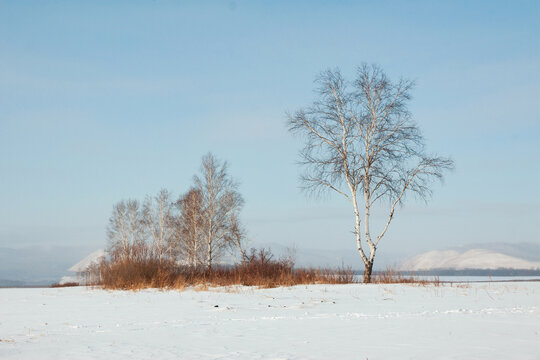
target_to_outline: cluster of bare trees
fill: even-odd
[[[174,200],[170,192],[162,189],[156,196],[149,196],[141,203],[136,200],[121,201],[114,205],[108,228],[109,253],[112,260],[133,259],[150,256],[160,261],[171,261],[194,267],[203,266],[211,268],[214,263],[227,252],[245,257],[244,243],[245,235],[239,220],[239,214],[244,202],[238,190],[238,184],[228,173],[227,163],[219,161],[212,153],[202,157],[201,174],[194,177],[194,185],[178,199]]]
[[[302,179],[307,190],[315,192],[332,191],[344,196],[353,206],[355,244],[365,266],[364,281],[370,282],[375,256],[380,240],[385,236],[396,211],[409,194],[425,200],[431,195],[430,182],[443,179],[444,172],[454,167],[451,159],[428,154],[425,150],[423,134],[413,120],[408,108],[413,83],[407,80],[391,81],[379,66],[364,64],[358,68],[354,81],[347,81],[337,69],[323,72],[317,80],[317,98],[311,105],[288,116],[289,130],[304,137],[306,145],[301,152],[301,163],[306,170]],[[238,214],[244,202],[237,190],[237,183],[227,174],[227,165],[210,154],[203,158],[200,176],[195,176],[193,187],[176,201],[172,201],[170,193],[163,190],[155,197],[147,199],[142,205],[133,199],[115,204],[109,227],[110,252],[113,257],[133,257],[140,253],[139,248],[147,249],[157,260],[181,261],[190,266],[205,265],[210,268],[215,261],[227,251],[239,251],[243,260],[247,258],[243,245],[245,236],[239,223]],[[373,210],[377,208],[385,212],[386,222],[375,232],[371,225]]]
[[[445,171],[453,167],[453,160],[428,154],[424,151],[424,140],[420,130],[413,120],[407,107],[413,83],[407,80],[391,81],[379,66],[364,64],[358,68],[354,81],[346,81],[338,69],[323,72],[317,80],[318,87],[317,92],[318,98],[312,105],[289,116],[289,130],[306,138],[305,146],[301,153],[301,163],[306,171],[302,179],[306,190],[317,192],[329,190],[344,196],[352,205],[355,220],[354,227],[356,247],[365,265],[364,282],[370,282],[374,259],[380,240],[384,237],[395,214],[396,208],[409,193],[426,200],[431,193],[429,185],[432,180],[441,180]],[[387,209],[385,225],[374,234],[371,226],[371,213],[376,203]]]

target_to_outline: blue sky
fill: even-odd
[[[0,2],[0,246],[18,247],[36,244],[89,245],[99,247],[105,243],[105,228],[113,203],[126,197],[142,198],[164,187],[178,195],[187,189],[204,153],[211,151],[230,162],[232,175],[239,179],[246,202],[243,217],[253,243],[318,248],[354,248],[352,212],[348,203],[336,196],[310,200],[298,189],[297,153],[303,143],[286,132],[285,113],[307,105],[314,99],[313,79],[323,68],[338,67],[349,77],[360,62],[379,63],[393,79],[403,76],[417,81],[410,108],[427,139],[428,151],[453,157],[457,167],[436,190],[429,204],[409,202],[399,213],[380,248],[386,252],[406,253],[483,242],[539,242],[540,224],[540,7],[537,1],[416,2],[381,1],[349,2],[314,1],[298,2],[194,2],[139,1],[119,2]]]

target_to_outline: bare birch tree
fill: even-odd
[[[433,180],[442,180],[444,171],[453,168],[453,160],[425,154],[424,140],[419,128],[413,121],[407,107],[413,82],[406,80],[392,82],[378,66],[364,64],[358,68],[356,79],[349,84],[338,70],[326,70],[318,78],[317,100],[309,107],[288,116],[289,131],[305,136],[306,143],[301,153],[301,163],[305,170],[302,180],[306,190],[317,193],[322,191],[331,190],[345,197],[351,203],[354,210],[356,246],[365,266],[364,282],[370,282],[376,251],[380,241],[384,237],[393,218],[398,205],[402,204],[406,196],[411,193],[426,201],[431,194],[430,185]],[[370,225],[372,208],[378,201],[387,204],[387,219],[383,227],[374,235]],[[363,212],[363,228],[361,221],[361,212]]]
[[[203,227],[202,195],[199,190],[192,188],[178,200],[176,204],[179,210],[179,215],[177,225],[177,235],[179,239],[180,249],[182,257],[189,266],[196,267],[203,263],[204,248]]]
[[[144,229],[144,222],[143,215],[138,200],[122,200],[113,206],[113,211],[109,220],[109,224],[107,230],[107,236],[109,243],[109,253],[113,259],[130,259],[134,254],[136,247],[145,245],[146,237]]]
[[[169,191],[162,189],[155,197],[147,196],[143,206],[143,219],[145,228],[151,242],[153,256],[161,262],[165,259],[175,261],[178,254],[178,239],[175,235],[175,228],[173,223],[174,219],[174,208]]]
[[[224,251],[232,247],[241,242],[238,223],[238,216],[244,202],[242,197],[238,191],[238,187],[237,182],[233,180],[227,172],[228,166],[226,162],[221,162],[212,154],[208,154],[202,158],[201,175],[194,178],[196,191],[199,191],[202,197],[202,228],[205,250],[205,263],[208,268],[211,268],[214,261],[223,255]]]

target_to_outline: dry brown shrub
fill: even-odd
[[[59,283],[54,283],[50,285],[51,288],[68,287],[72,287],[79,286],[80,284],[76,282],[68,282],[66,283],[61,284]]]
[[[183,289],[188,286],[192,286],[197,290],[207,290],[208,286],[226,286],[241,285],[267,288],[305,284],[345,284],[354,282],[354,272],[348,268],[332,269],[294,268],[294,262],[289,257],[275,260],[270,251],[264,249],[258,250],[252,249],[241,264],[230,266],[219,266],[211,268],[182,266],[169,262],[160,262],[150,257],[138,257],[105,261],[101,265],[100,272],[102,284],[105,288],[116,289],[166,288],[175,289]]]

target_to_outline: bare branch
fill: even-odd
[[[411,98],[410,93],[414,85],[412,81],[402,79],[394,83],[386,75],[379,66],[363,64],[359,67],[351,89],[338,70],[328,70],[320,74],[316,81],[318,98],[310,107],[300,110],[293,116],[288,116],[289,131],[304,136],[306,143],[300,154],[300,163],[305,171],[302,180],[305,189],[314,192],[330,190],[344,196],[352,203],[355,216],[355,233],[357,247],[366,267],[365,281],[369,281],[376,249],[381,238],[385,235],[395,213],[397,204],[401,204],[407,193],[411,193],[425,200],[431,195],[430,183],[434,180],[441,180],[445,171],[451,169],[454,164],[451,160],[434,156],[429,158],[424,152],[424,140],[419,128],[412,120],[407,105]],[[388,199],[390,204],[388,220],[374,242],[371,238],[370,217],[371,207],[382,199]],[[363,225],[364,240],[370,250],[369,256],[363,251],[360,231],[361,227],[358,194],[359,190],[363,196],[364,220]]]

